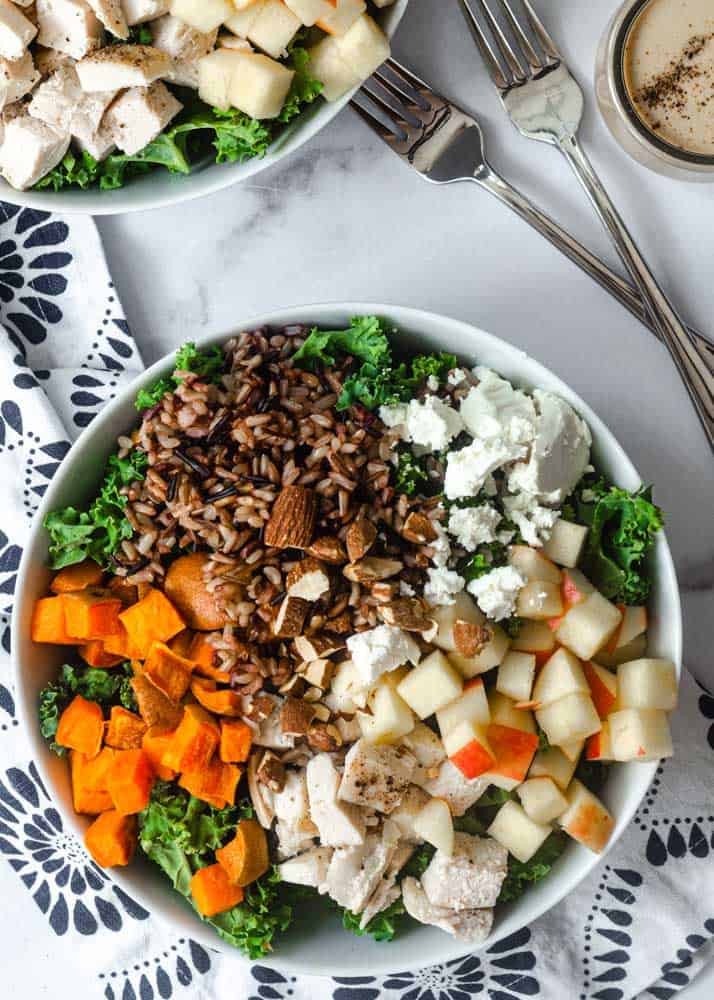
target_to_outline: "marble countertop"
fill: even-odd
[[[520,346],[567,380],[607,421],[648,482],[656,482],[656,499],[669,512],[668,531],[682,585],[686,622],[686,662],[699,678],[714,681],[710,634],[714,577],[714,533],[711,514],[714,491],[714,466],[696,417],[667,353],[637,321],[501,205],[473,186],[433,187],[418,180],[348,109],[298,154],[241,186],[172,209],[99,220],[111,268],[133,329],[148,363],[187,339],[212,331],[228,330],[259,311],[311,301],[368,300],[415,305],[468,320]],[[610,248],[575,180],[555,150],[522,140],[508,123],[480,65],[456,4],[435,0],[413,0],[395,41],[396,55],[481,118],[492,163],[600,253],[612,258]],[[691,323],[714,335],[714,287],[712,279],[714,184],[684,184],[660,178],[630,160],[605,131],[591,93],[583,133],[594,162],[661,279]],[[585,85],[590,83],[598,38],[613,7],[612,0],[573,4],[541,0],[539,7]]]

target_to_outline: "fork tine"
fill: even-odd
[[[370,89],[368,85],[370,81],[366,81],[360,89],[360,93],[367,96],[371,102],[375,105],[388,117],[389,121],[399,127],[403,133],[408,133],[409,129],[415,127],[415,123],[409,123],[404,114],[405,109],[401,106],[395,107],[391,105],[374,89]],[[416,126],[418,127],[420,123],[416,120]]]
[[[545,68],[545,64],[535,50],[529,38],[521,26],[520,22],[513,12],[511,4],[508,0],[500,0],[503,10],[516,40],[522,52],[532,69],[539,71]]]
[[[545,54],[554,61],[559,62],[563,61],[562,56],[555,42],[544,26],[529,0],[521,0],[532,30],[536,36]]]
[[[509,41],[485,0],[477,0],[491,31],[497,46],[506,62],[516,84],[524,83],[528,78],[528,73],[520,61]]]
[[[397,85],[381,71],[378,70],[373,73],[373,79],[378,82],[380,86],[396,100],[404,104],[408,111],[412,106],[423,111],[427,110],[428,105],[420,92],[417,92],[412,88],[401,87]]]
[[[394,142],[402,137],[397,134],[386,127],[380,119],[368,108],[364,107],[353,98],[349,103],[351,108],[356,111],[366,124],[376,132],[388,145],[393,146]]]
[[[382,69],[387,68],[402,82],[418,93],[422,90],[431,91],[431,87],[395,59],[390,57],[382,64]]]
[[[494,84],[498,90],[507,90],[510,84],[506,77],[500,62],[474,14],[467,0],[458,0],[468,26],[488,72]]]

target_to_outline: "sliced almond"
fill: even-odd
[[[264,541],[267,546],[275,548],[306,548],[312,542],[319,504],[317,494],[312,490],[303,486],[294,485],[284,487],[274,501],[270,516],[264,531]]]
[[[406,631],[424,633],[430,631],[434,625],[434,621],[428,614],[424,602],[415,597],[403,597],[378,608],[378,614],[387,624],[398,627]]]
[[[310,728],[307,735],[307,740],[310,747],[315,750],[321,752],[332,752],[338,749],[342,743],[342,738],[336,726],[323,723],[315,723]]]
[[[374,524],[366,518],[357,518],[349,527],[346,534],[346,543],[349,561],[353,563],[364,557],[372,546],[377,536],[377,530]]]
[[[316,557],[308,556],[296,565],[287,576],[287,592],[289,596],[312,602],[317,600],[330,590],[330,582],[328,574],[323,564]]]
[[[363,583],[382,581],[398,574],[403,568],[402,562],[392,559],[376,557],[366,557],[344,568],[342,572],[345,577],[352,582]]]
[[[277,704],[275,697],[269,694],[258,694],[253,697],[250,707],[245,712],[245,716],[253,722],[258,723],[270,716]]]
[[[315,718],[319,721],[326,722],[330,719],[331,713],[329,708],[325,705],[319,702],[314,704],[315,714]]]
[[[381,604],[387,604],[394,601],[399,591],[398,583],[394,582],[380,581],[382,582],[373,583],[370,588],[370,592],[372,597]]]
[[[310,606],[307,601],[295,596],[286,596],[281,603],[277,616],[272,625],[274,635],[281,638],[294,638],[302,633],[304,625]]]
[[[309,554],[322,561],[331,565],[340,565],[347,562],[347,552],[340,540],[335,537],[327,536],[321,536],[313,541],[310,545],[307,550]]]
[[[256,776],[259,782],[265,785],[273,792],[281,792],[284,788],[286,777],[286,770],[284,765],[280,759],[271,751],[267,749],[262,756],[258,764],[256,772]]]
[[[453,637],[457,652],[461,655],[471,657],[479,654],[492,637],[491,629],[486,625],[480,625],[458,619],[453,626]]]
[[[304,692],[305,686],[304,679],[296,673],[291,676],[283,685],[279,687],[279,693],[286,696],[290,695],[294,697],[299,697]]]
[[[259,823],[265,829],[270,829],[275,815],[271,794],[267,787],[258,781],[257,774],[258,764],[261,757],[260,753],[256,752],[251,755],[248,763],[247,774],[248,788],[252,805]]]
[[[281,708],[280,715],[281,732],[287,736],[301,737],[306,735],[315,717],[315,710],[313,706],[301,699],[295,698],[287,698]]]
[[[294,644],[298,654],[304,661],[308,662],[325,658],[346,647],[346,642],[338,637],[322,633],[310,636],[300,636],[295,638]]]
[[[330,631],[338,635],[351,634],[354,630],[352,622],[352,616],[350,612],[346,610],[328,621]]]
[[[407,517],[402,529],[401,533],[404,538],[409,541],[416,544],[428,544],[436,539],[438,535],[431,520],[425,515],[417,511],[413,511]]]
[[[322,658],[308,663],[303,675],[306,682],[311,685],[319,688],[324,691],[328,689],[334,672],[335,665],[331,660]]]

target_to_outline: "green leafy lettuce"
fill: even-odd
[[[521,862],[509,854],[507,875],[502,886],[498,901],[504,903],[518,899],[531,884],[541,880],[549,874],[554,864],[566,847],[568,838],[564,831],[559,830],[551,833],[534,855],[526,862]]]
[[[51,750],[60,756],[64,755],[66,750],[55,742],[60,715],[78,693],[87,700],[96,702],[106,709],[114,705],[121,705],[133,711],[136,707],[130,682],[132,675],[130,665],[125,664],[116,670],[97,669],[86,666],[79,667],[66,664],[61,669],[59,678],[45,686],[40,694],[38,708],[41,734],[49,743]]]
[[[391,362],[391,349],[381,320],[374,316],[356,316],[351,319],[349,329],[330,331],[313,328],[303,344],[293,356],[294,363],[304,368],[313,368],[320,364],[327,366],[334,365],[338,353],[351,355],[372,365],[378,369],[388,366]]]
[[[119,548],[122,541],[131,537],[134,530],[124,514],[128,498],[120,491],[134,482],[144,480],[148,461],[146,454],[137,448],[124,458],[114,455],[110,457],[99,494],[87,511],[80,511],[71,506],[47,515],[43,523],[50,536],[49,554],[51,568],[57,569],[77,563],[89,558],[106,568],[111,566],[110,556]]]
[[[321,93],[324,85],[310,74],[310,57],[306,49],[300,46],[293,46],[290,50],[290,66],[295,72],[289,91],[282,110],[277,120],[283,123],[288,123],[301,113],[304,107],[312,103]]]
[[[410,450],[401,450],[398,455],[398,462],[396,473],[395,487],[397,492],[412,495],[417,492],[420,482],[428,483],[429,478],[421,460],[416,457]]]
[[[198,350],[193,342],[188,342],[177,351],[174,364],[174,371],[192,372],[199,375],[208,382],[220,383],[224,363],[224,358],[221,348],[217,346],[203,351]],[[180,378],[171,375],[160,379],[147,389],[140,390],[135,401],[135,408],[141,412],[154,406],[168,392],[172,392],[180,383]]]

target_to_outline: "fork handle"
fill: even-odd
[[[612,295],[657,336],[662,339],[661,335],[651,319],[637,290],[573,237],[551,217],[538,208],[528,199],[492,169],[487,173],[479,172],[473,179],[517,214]],[[714,372],[714,345],[701,334],[690,328],[689,333],[695,349],[708,369]]]
[[[712,451],[714,451],[714,376],[697,352],[683,323],[645,261],[628,229],[611,200],[575,135],[561,135],[558,145],[581,182],[614,243],[641,294],[644,304],[670,353],[694,405]]]

